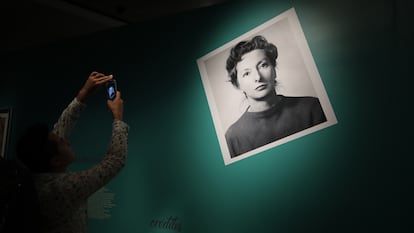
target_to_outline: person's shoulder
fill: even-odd
[[[283,96],[284,101],[288,103],[304,105],[307,105],[311,104],[311,105],[315,104],[319,104],[319,100],[317,97],[309,96]]]
[[[283,106],[290,109],[296,109],[302,111],[313,111],[316,109],[320,109],[321,107],[320,101],[317,97],[307,96],[290,96],[288,97],[284,97]]]
[[[234,122],[229,126],[225,134],[227,138],[228,137],[232,137],[230,136],[235,135],[239,134],[239,132],[242,126],[245,125],[246,117],[246,112],[245,112]]]
[[[290,101],[302,102],[305,101],[319,101],[317,97],[309,96],[282,96],[283,99]]]

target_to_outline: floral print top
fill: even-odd
[[[77,172],[53,173],[41,173],[35,175],[35,183],[38,193],[41,215],[41,232],[48,233],[83,233],[87,231],[87,200],[91,195],[109,182],[123,167],[125,163],[127,155],[127,143],[129,126],[121,120],[114,120],[112,127],[112,141],[103,159],[93,167],[88,170]],[[75,98],[62,113],[58,121],[53,128],[53,132],[62,137],[67,138],[78,120],[80,113],[86,106],[80,102]]]

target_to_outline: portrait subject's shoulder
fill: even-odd
[[[317,105],[321,104],[320,103],[318,98],[317,97],[307,96],[285,96],[283,97],[285,102],[290,105],[311,106],[316,104]]]
[[[228,127],[225,133],[225,137],[228,139],[234,138],[236,136],[234,135],[239,135],[243,124],[244,114],[241,116],[234,122]]]
[[[292,97],[285,97],[284,102],[285,100],[285,106],[292,109],[296,109],[297,111],[304,112],[322,112],[322,108],[320,103],[319,98],[310,96],[296,96]]]

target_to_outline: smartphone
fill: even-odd
[[[117,83],[115,79],[111,79],[113,80],[108,81],[106,87],[107,87],[107,91],[108,99],[113,100],[115,99],[117,91]]]

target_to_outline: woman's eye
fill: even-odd
[[[250,73],[251,72],[246,72],[244,73],[243,73],[242,77],[245,77],[249,75]]]
[[[263,68],[267,68],[269,66],[268,63],[262,63],[260,67]]]

